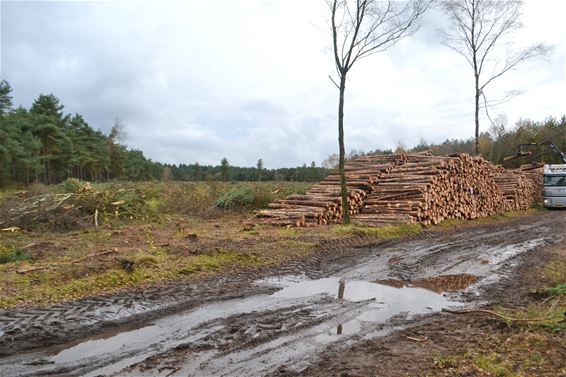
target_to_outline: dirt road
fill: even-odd
[[[367,248],[329,247],[314,256],[270,270],[227,276],[189,284],[181,284],[120,296],[92,298],[50,308],[0,312],[0,369],[3,375],[43,375],[47,374],[90,375],[237,376],[294,375],[321,361],[321,355],[346,350],[362,342],[392,334],[427,318],[441,317],[441,309],[477,306],[487,302],[506,280],[512,279],[516,267],[547,247],[566,242],[566,214],[562,211],[545,211],[528,217],[523,217],[505,222],[464,228],[456,231],[427,232],[415,238],[389,242]]]

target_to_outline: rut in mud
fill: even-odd
[[[434,232],[412,239],[386,243],[375,247],[355,249],[338,246],[335,252],[324,252],[302,261],[290,264],[268,274],[251,274],[208,281],[193,285],[177,285],[135,295],[86,300],[55,308],[0,313],[0,331],[2,335],[0,369],[11,375],[65,374],[96,375],[226,375],[246,375],[251,376],[296,374],[313,363],[323,350],[344,348],[362,340],[386,334],[409,325],[421,316],[439,312],[444,308],[477,305],[485,300],[484,292],[496,286],[501,279],[506,279],[523,257],[548,244],[565,241],[566,219],[564,212],[546,212],[530,217],[521,218],[501,224],[484,225],[451,232]],[[25,353],[15,351],[29,347],[23,339],[35,334],[46,339],[45,347]],[[84,333],[86,328],[94,334],[71,343],[47,345],[66,336]],[[129,322],[129,326],[115,326],[108,331],[101,331],[104,325]],[[52,336],[59,330],[59,338]]]

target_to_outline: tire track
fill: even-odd
[[[110,296],[92,297],[50,307],[0,311],[0,355],[8,355],[35,347],[67,342],[88,333],[96,333],[115,325],[150,320],[211,301],[220,301],[274,290],[255,286],[253,282],[262,277],[277,275],[299,275],[314,279],[338,274],[364,259],[370,261],[385,257],[394,258],[398,261],[375,267],[378,271],[387,271],[388,276],[404,280],[411,280],[427,271],[431,272],[447,270],[457,264],[475,260],[482,256],[468,252],[481,243],[489,247],[500,247],[542,237],[548,242],[566,233],[566,217],[563,211],[551,211],[520,218],[501,224],[491,224],[465,228],[460,230],[437,232],[426,231],[420,235],[399,240],[382,242],[370,235],[360,235],[332,241],[324,240],[312,256],[289,262],[275,269],[265,269],[261,271],[248,271],[190,282],[174,283],[164,287],[155,287],[133,292],[126,292]]]

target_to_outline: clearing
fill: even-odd
[[[277,375],[341,376],[392,375],[453,375],[464,370],[473,375],[556,375],[564,372],[563,312],[566,308],[563,289],[566,266],[566,217],[564,211],[532,211],[522,215],[455,224],[424,231],[407,228],[388,231],[406,236],[394,240],[382,229],[379,234],[346,227],[291,230],[262,227],[244,231],[232,252],[222,251],[227,243],[187,239],[207,250],[188,259],[206,255],[197,269],[188,273],[191,278],[140,289],[123,290],[50,306],[24,308],[20,301],[15,308],[0,312],[0,369],[7,375],[34,375],[57,374],[75,375],[252,376]],[[492,305],[495,315],[484,312],[455,315],[443,312],[469,310]],[[556,291],[528,295],[533,289],[557,286]],[[239,214],[210,227],[214,229],[235,221]],[[121,230],[133,235],[134,228]],[[525,346],[531,352],[518,352]]]

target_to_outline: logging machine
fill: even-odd
[[[514,156],[506,157],[503,161],[508,161],[522,157],[531,156],[531,165],[536,166],[537,164],[536,159],[544,154],[554,153],[562,160],[563,164],[543,164],[543,183],[544,187],[543,196],[544,206],[548,208],[566,208],[566,157],[564,153],[550,141],[546,141],[539,143],[533,143],[519,144],[518,149],[518,153]],[[524,151],[525,147],[547,146],[544,151],[535,154],[531,151]]]

